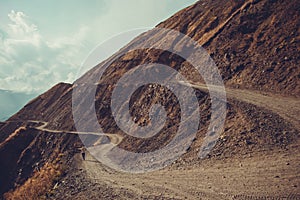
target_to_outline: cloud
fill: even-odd
[[[80,1],[64,2],[54,1],[47,3],[39,1],[35,1],[36,7],[29,6],[26,2],[12,3],[14,2],[9,0],[4,11],[0,9],[1,13],[8,12],[6,24],[0,24],[0,89],[12,90],[22,92],[42,92],[58,82],[73,82],[82,63],[92,49],[112,36],[129,30],[144,27],[152,27],[175,12],[180,8],[193,2],[195,0],[167,0],[163,1],[159,0],[94,0],[88,3]],[[26,10],[26,13],[9,9],[16,8]],[[100,54],[99,59],[103,57]],[[30,16],[26,14],[30,12]],[[34,21],[30,17],[33,17]]]
[[[84,41],[89,31],[87,27],[83,26],[80,28],[78,32],[68,36],[60,37],[53,39],[46,38],[41,35],[37,26],[29,20],[29,18],[25,13],[12,10],[8,15],[10,22],[8,25],[0,30],[0,44],[0,70],[5,73],[0,74],[0,88],[4,89],[30,93],[35,92],[40,92],[61,81],[74,81],[75,75],[84,57],[82,55],[86,56]]]
[[[38,46],[40,41],[41,37],[38,32],[37,27],[36,25],[28,23],[26,19],[27,19],[27,16],[22,12],[15,12],[13,9],[8,15],[8,16],[12,23],[8,25],[9,29],[8,28],[8,33],[12,38],[16,38],[17,39],[12,39],[13,41],[22,42],[27,42],[31,43],[36,46]]]

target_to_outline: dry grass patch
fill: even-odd
[[[63,154],[59,154],[55,160],[51,163],[46,163],[42,168],[41,166],[40,170],[35,171],[34,175],[30,178],[22,185],[18,187],[13,191],[7,192],[9,193],[4,194],[4,198],[8,200],[23,200],[27,199],[34,200],[46,199],[46,198],[45,194],[51,192],[51,191],[53,187],[58,181],[62,174],[63,170],[63,166],[60,161]]]

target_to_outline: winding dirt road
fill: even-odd
[[[300,100],[296,98],[288,97],[284,97],[277,95],[264,93],[264,94],[258,93],[260,92],[255,91],[236,89],[228,88],[227,86],[226,91],[227,98],[233,98],[237,100],[255,105],[266,109],[274,113],[278,114],[283,118],[291,123],[300,131],[300,122],[299,118],[300,108]],[[180,82],[181,84],[198,89],[203,91],[208,92],[208,87],[204,84],[195,84],[197,83],[192,84],[184,82]],[[222,87],[209,85],[209,88],[217,92],[222,91]]]
[[[298,165],[300,161],[299,157],[291,157],[287,154],[278,152],[278,155],[258,155],[254,157],[246,158],[241,161],[237,160],[232,160],[204,162],[199,166],[193,166],[189,169],[168,169],[142,174],[134,174],[117,172],[101,164],[96,162],[92,156],[88,155],[87,161],[82,162],[82,168],[86,170],[88,176],[93,182],[107,185],[114,188],[117,192],[119,188],[124,188],[136,195],[136,199],[140,198],[147,199],[154,196],[167,199],[234,199],[299,199],[300,195],[298,190],[299,182],[294,175],[300,173]],[[287,167],[286,163],[290,163]],[[121,195],[118,199],[122,199]]]
[[[254,155],[240,159],[210,160],[201,161],[201,165],[197,164],[183,168],[168,168],[158,171],[141,174],[122,173],[109,168],[100,163],[88,153],[86,161],[80,161],[81,168],[86,172],[88,178],[95,183],[105,184],[113,188],[117,191],[121,188],[127,190],[138,198],[146,198],[156,197],[159,199],[259,199],[300,199],[300,194],[299,190],[300,184],[300,170],[299,166],[300,162],[300,149],[298,144],[291,146],[289,151],[278,150],[271,152],[259,152]],[[226,88],[227,98],[232,98],[264,108],[276,113],[300,130],[298,116],[300,112],[300,101],[295,98],[283,97],[267,94],[263,94],[253,91]],[[55,133],[61,133],[106,136],[110,138],[111,143],[102,145],[96,149],[103,160],[108,152],[122,141],[122,136],[113,134],[102,134],[91,132],[82,132],[59,130],[51,130],[47,128],[48,122],[32,121],[27,121],[42,124],[34,129]],[[182,84],[196,88],[200,90],[207,91],[207,86],[202,84],[190,84],[182,82]],[[209,86],[213,90],[218,91],[222,88],[215,86]],[[123,199],[120,194],[119,199]]]
[[[300,174],[300,152],[299,145],[290,146],[290,151],[283,151],[279,150],[269,153],[264,152],[241,159],[235,159],[203,161],[201,165],[191,166],[185,169],[164,169],[159,171],[142,174],[134,174],[117,172],[99,163],[90,155],[88,155],[88,161],[82,163],[82,167],[87,173],[88,177],[96,183],[106,184],[116,189],[125,188],[135,194],[137,198],[149,198],[154,195],[160,199],[228,199],[300,199],[300,179],[298,175]],[[300,131],[298,116],[300,112],[300,102],[297,98],[281,97],[274,95],[264,94],[254,91],[226,88],[227,98],[232,98],[264,108],[278,114],[293,125]],[[189,84],[181,83],[204,91],[208,90],[207,86],[202,84]],[[216,86],[210,86],[211,90],[220,91],[221,88]]]
[[[112,143],[116,145],[120,143],[122,141],[123,137],[121,135],[115,134],[104,133],[90,132],[80,132],[76,131],[58,130],[54,130],[46,128],[49,123],[47,122],[37,121],[31,120],[27,122],[39,123],[37,124],[42,123],[42,125],[34,128],[41,131],[43,131],[53,133],[65,133],[69,134],[84,135],[91,135],[102,136],[106,136],[110,138],[111,142]],[[94,144],[97,145],[97,144],[98,143]]]
[[[98,156],[102,157],[106,157],[106,154],[114,147],[120,143],[123,139],[122,135],[106,133],[88,132],[69,131],[67,130],[55,130],[46,128],[49,123],[50,122],[39,121],[33,120],[29,120],[25,122],[40,124],[42,125],[36,127],[32,127],[32,128],[37,130],[56,134],[61,133],[70,134],[83,135],[87,135],[104,136],[108,137],[110,142],[107,144],[100,144],[102,139],[104,138],[100,137],[99,136],[99,140],[95,142],[93,146],[86,149],[90,150],[88,151],[93,151],[97,150],[97,152]],[[15,133],[14,133],[8,137],[5,141],[0,144],[0,146],[6,143]],[[15,121],[8,121],[5,123],[13,122],[17,122]]]

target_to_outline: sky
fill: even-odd
[[[80,0],[50,0],[52,1],[40,0],[19,1],[15,0],[1,0],[0,5],[0,89],[26,93],[33,93],[37,94],[47,90],[58,82],[67,82],[72,83],[75,79],[81,64],[91,51],[99,44],[116,35],[126,31],[138,28],[151,28],[171,16],[178,11],[194,3],[195,0],[93,0],[86,1]]]

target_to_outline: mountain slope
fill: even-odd
[[[166,88],[156,85],[146,85],[134,93],[131,114],[138,124],[149,123],[148,113],[151,105],[159,103],[163,104],[171,120],[163,128],[165,134],[161,133],[149,139],[141,139],[128,136],[119,129],[109,108],[112,92],[117,81],[128,71],[136,66],[152,62],[168,65],[181,72],[192,82],[199,102],[201,114],[200,128],[191,146],[184,155],[167,169],[148,175],[123,174],[105,167],[88,155],[89,161],[84,163],[74,152],[81,146],[78,137],[73,136],[76,132],[72,115],[72,92],[79,84],[72,85],[60,83],[42,95],[33,100],[5,123],[0,124],[0,147],[1,157],[15,150],[14,146],[25,138],[29,143],[23,142],[10,165],[12,175],[16,174],[18,166],[24,169],[26,165],[19,165],[16,160],[22,160],[24,151],[29,147],[35,146],[35,155],[39,155],[45,145],[40,142],[54,140],[58,144],[48,148],[49,155],[42,158],[53,164],[52,152],[59,152],[65,154],[70,167],[59,180],[60,187],[46,192],[56,199],[68,198],[77,199],[88,198],[97,199],[97,190],[106,195],[105,199],[122,198],[153,198],[177,199],[190,198],[227,199],[299,197],[298,189],[300,181],[298,177],[299,153],[299,121],[296,116],[300,108],[298,99],[300,95],[299,86],[299,38],[300,9],[297,1],[264,0],[258,1],[215,1],[209,0],[199,2],[179,12],[157,26],[177,30],[190,36],[204,46],[214,59],[224,79],[228,92],[227,118],[224,129],[214,148],[204,160],[198,160],[198,152],[208,128],[210,114],[210,97],[201,80],[193,75],[190,64],[180,57],[171,53],[155,49],[137,50],[126,54],[113,62],[105,72],[105,77],[99,80],[95,100],[95,108],[98,120],[105,132],[115,134],[122,138],[118,146],[124,149],[135,152],[148,152],[166,145],[173,137],[178,127],[180,109],[175,96]],[[16,195],[26,180],[38,174],[31,168],[21,183],[17,176],[6,176],[6,170],[0,177],[0,181],[9,179],[9,183],[1,193],[14,189],[9,195]],[[176,38],[160,38],[159,34],[150,36],[146,32],[123,48],[140,43],[162,42],[168,39],[176,42]],[[103,68],[103,62],[80,78],[77,84],[94,79],[95,73]],[[24,134],[13,134],[21,126],[27,128]],[[35,163],[42,159],[38,156],[37,160],[27,159],[28,162]],[[38,129],[43,123],[47,125],[44,130]],[[84,126],[91,126],[88,117]],[[195,180],[201,172],[203,179]],[[221,176],[224,184],[217,184]],[[91,144],[100,138],[91,138]],[[82,113],[83,120],[87,113]],[[224,174],[222,167],[227,170]],[[70,187],[75,184],[78,188]],[[20,187],[12,183],[19,183]]]
[[[300,5],[295,1],[282,1],[278,0],[272,1],[228,1],[224,2],[212,1],[200,1],[196,4],[178,13],[158,26],[178,30],[196,40],[208,50],[221,71],[228,86],[245,88],[273,92],[287,95],[300,96],[300,89],[299,50],[300,16]]]
[[[276,93],[296,97],[300,95],[299,84],[300,71],[298,67],[299,57],[299,45],[297,46],[299,38],[299,5],[294,1],[285,2],[279,1],[228,1],[224,4],[217,1],[208,1],[204,2],[199,2],[190,7],[179,12],[169,19],[157,26],[159,27],[170,28],[181,31],[196,40],[208,50],[219,68],[226,84],[231,87],[244,88]],[[120,72],[121,70],[130,69],[134,66],[150,62],[154,62],[170,64],[174,67],[181,69],[189,65],[181,59],[171,54],[164,52],[154,50],[146,52],[136,51],[126,55],[112,63],[108,71],[104,80],[100,80],[99,85],[102,83],[113,83],[126,72]],[[64,113],[67,109],[60,113],[51,114],[46,112],[59,112],[58,105],[70,105],[70,100],[71,88],[63,86],[60,84],[51,90],[56,94],[52,99],[40,98],[28,105],[48,105],[47,102],[52,106],[57,104],[57,108],[41,108],[31,119],[42,119],[49,118],[45,121],[59,121],[58,116],[63,118],[70,115],[70,112]],[[23,116],[31,107],[22,110],[12,118],[30,119],[28,116]],[[101,68],[101,64],[80,79],[83,81],[89,79],[91,74]],[[147,33],[131,42],[131,46],[143,39],[148,38]],[[276,54],[273,49],[278,48],[278,42],[286,43]],[[272,18],[277,27],[282,27],[274,30],[274,24],[269,22]],[[255,38],[258,33],[262,34],[259,41]],[[99,86],[98,93],[106,89]],[[98,102],[96,106],[101,107],[101,103]],[[45,97],[52,95],[46,92]],[[287,14],[294,18],[287,18]],[[72,125],[70,124],[67,128],[71,129]],[[64,124],[57,122],[58,126]],[[275,66],[271,67],[271,61]],[[217,22],[213,22],[215,17]],[[96,94],[96,96],[101,96],[101,94]],[[265,38],[269,38],[267,42]],[[64,120],[69,122],[72,120]]]

